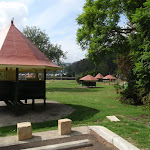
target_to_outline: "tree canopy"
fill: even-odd
[[[120,68],[120,73],[126,72],[126,77],[128,81],[128,87],[125,98],[129,99],[133,99],[133,103],[137,104],[135,99],[139,99],[138,103],[142,103],[142,98],[146,96],[150,91],[150,30],[149,26],[150,22],[150,0],[86,0],[86,4],[85,2],[82,13],[78,16],[77,21],[79,27],[77,31],[77,41],[83,50],[88,49],[88,56],[96,62],[100,61],[99,60],[99,56],[108,55],[106,54],[112,53],[116,55],[118,64],[118,68]],[[126,16],[126,21],[124,25],[120,26],[120,20],[122,15]],[[135,95],[131,93],[132,89],[136,90]]]
[[[46,31],[43,31],[39,28],[35,26],[30,26],[32,27],[27,26],[23,29],[23,33],[34,45],[50,59],[56,63],[59,64],[61,63],[61,59],[65,59],[66,57],[66,53],[62,51],[61,46],[56,44],[57,45],[55,45],[50,42],[50,38],[49,37],[45,32]]]

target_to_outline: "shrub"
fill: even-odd
[[[142,101],[144,105],[150,109],[150,91],[147,95],[142,98]]]
[[[121,87],[118,83],[114,85],[115,91],[116,89],[117,94],[121,92],[123,90],[122,85]]]
[[[83,77],[83,74],[81,74],[76,77],[76,82],[79,84],[83,83],[81,82],[80,79],[81,78]]]
[[[129,86],[127,88],[120,93],[121,94],[120,99],[121,102],[127,104],[135,105],[139,105],[143,104],[142,99],[142,95],[140,91],[140,89],[134,88],[134,85],[133,87]]]

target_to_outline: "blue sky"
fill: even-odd
[[[86,53],[85,51],[82,51],[76,42],[76,32],[78,27],[76,21],[77,15],[81,13],[85,0],[4,0],[0,0],[0,30],[4,29],[4,28],[10,24],[10,20],[14,17],[14,23],[17,28],[21,31],[26,26],[36,26],[40,27],[41,30],[45,30],[45,32],[49,35],[51,43],[61,45],[63,51],[67,51],[67,58],[64,62],[72,62],[77,61],[84,58]]]

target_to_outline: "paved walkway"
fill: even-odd
[[[46,146],[51,145],[62,143],[70,142],[74,141],[87,140],[87,138],[90,142],[91,143],[90,146],[86,147],[78,148],[78,150],[99,150],[100,146],[101,148],[101,150],[119,150],[105,140],[96,134],[91,132],[87,126],[83,126],[85,127],[78,127],[72,128],[72,132],[71,135],[58,135],[58,131],[56,130],[43,132],[33,133],[33,138],[29,140],[22,141],[18,141],[16,136],[1,137],[0,140],[0,150],[10,150],[14,149],[17,150],[29,148],[34,148],[38,147],[38,149],[43,148]],[[91,145],[92,143],[92,147]]]

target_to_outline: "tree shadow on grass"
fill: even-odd
[[[72,121],[77,121],[78,122],[82,121],[86,121],[86,120],[91,118],[96,114],[100,112],[101,111],[90,107],[79,105],[66,104],[69,105],[67,106],[74,108],[75,110],[73,113],[68,116],[71,120],[72,118]]]
[[[100,112],[100,110],[95,109],[85,106],[79,105],[65,104],[68,106],[76,110],[71,114],[67,116],[65,116],[62,118],[60,119],[67,118],[68,118],[72,120],[73,122],[73,124],[78,124],[82,122],[82,123],[86,122],[86,120],[91,118],[96,114]],[[33,129],[35,130],[49,127],[53,128],[54,126],[54,129],[57,128],[58,124],[58,121],[56,120],[52,121],[50,121],[38,123],[33,123]]]
[[[80,92],[78,93],[87,92],[98,92],[100,91],[95,89],[100,89],[104,87],[94,87],[90,88],[92,87],[88,88],[81,88],[83,87],[77,88],[57,88],[49,87],[51,88],[47,87],[46,90],[48,92]]]

